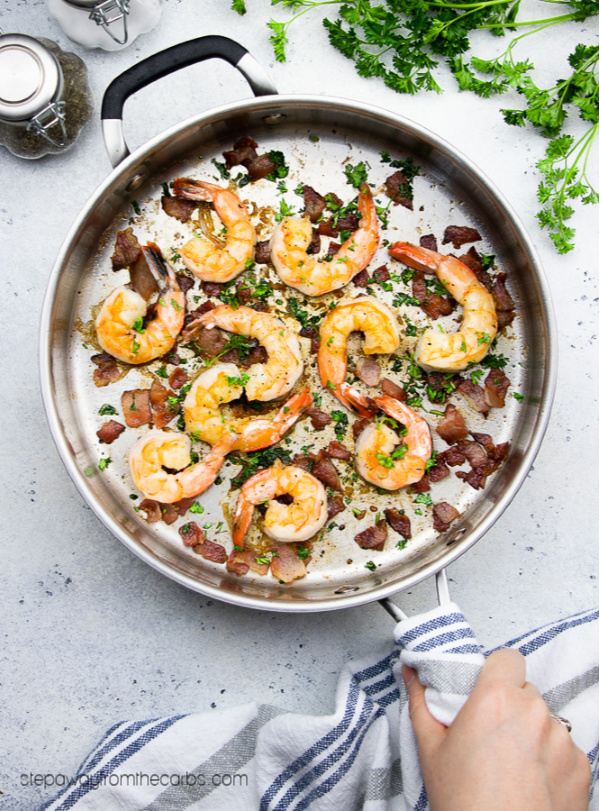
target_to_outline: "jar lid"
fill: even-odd
[[[63,0],[69,5],[77,8],[84,9],[93,9],[100,3],[104,0]]]
[[[31,119],[43,110],[61,94],[63,81],[62,71],[56,57],[39,41],[29,36],[8,34],[0,36],[0,120],[10,123],[24,122]]]

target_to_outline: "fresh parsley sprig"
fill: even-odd
[[[542,207],[537,217],[541,227],[548,229],[559,253],[565,253],[573,248],[574,230],[565,223],[574,213],[569,202],[577,199],[584,204],[598,203],[598,194],[586,173],[587,162],[598,130],[598,47],[580,44],[569,58],[572,74],[551,88],[539,88],[532,77],[534,65],[529,58],[517,59],[516,48],[527,37],[566,22],[581,22],[598,14],[598,0],[542,0],[549,4],[562,6],[565,12],[535,20],[519,20],[520,0],[473,0],[467,3],[447,0],[383,0],[379,3],[368,0],[271,0],[272,4],[291,10],[294,14],[286,22],[268,21],[277,61],[285,61],[289,29],[304,14],[321,6],[335,6],[336,19],[322,19],[331,44],[354,63],[359,76],[378,78],[397,92],[414,94],[422,90],[442,91],[435,74],[442,61],[447,63],[460,88],[487,98],[514,89],[525,98],[526,106],[521,109],[501,109],[508,124],[533,126],[543,135],[552,139],[545,156],[537,165],[543,177],[537,194]],[[470,33],[487,29],[494,37],[521,30],[512,38],[503,54],[491,61],[471,55]],[[580,116],[591,125],[579,142],[562,132],[572,106],[578,108]],[[240,12],[240,0],[233,0],[232,8]],[[355,186],[357,177],[347,179]]]

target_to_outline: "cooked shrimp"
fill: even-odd
[[[389,416],[406,427],[407,431],[403,439],[388,425],[377,420],[362,431],[356,442],[356,469],[363,478],[381,488],[388,490],[396,490],[419,481],[424,476],[426,463],[431,456],[432,450],[432,443],[430,431],[426,421],[403,403],[391,397],[385,395],[374,399],[376,404]]]
[[[367,185],[363,183],[358,198],[358,209],[361,216],[359,228],[343,244],[329,263],[305,252],[312,239],[312,224],[308,218],[285,217],[277,227],[271,240],[271,260],[277,272],[284,283],[314,297],[343,287],[358,273],[366,267],[374,255],[379,243],[377,215],[371,192]]]
[[[323,484],[311,474],[299,467],[278,465],[261,471],[247,480],[242,487],[238,499],[234,516],[232,537],[234,545],[243,547],[245,535],[251,522],[255,506],[269,501],[262,528],[264,533],[274,540],[285,542],[302,542],[314,536],[325,525],[327,518],[327,498]],[[293,497],[293,502],[287,505],[274,500],[285,493]]]
[[[221,305],[201,316],[184,335],[184,340],[192,340],[197,331],[204,327],[210,329],[217,327],[227,331],[257,339],[268,353],[268,362],[253,364],[246,372],[249,378],[245,386],[248,399],[253,400],[268,401],[285,396],[291,391],[303,372],[303,363],[298,339],[296,335],[285,327],[282,321],[267,313],[260,312],[248,307],[240,306],[235,309],[229,305]]]
[[[342,404],[349,408],[354,408],[363,416],[370,416],[372,412],[367,399],[345,382],[347,366],[347,350],[348,336],[355,331],[363,331],[365,338],[362,350],[367,354],[384,353],[389,354],[399,347],[399,329],[395,316],[388,307],[371,296],[364,295],[356,298],[343,300],[327,313],[320,326],[320,346],[318,354],[318,365],[322,385],[329,389]]]
[[[181,178],[174,181],[174,195],[188,199],[213,203],[216,212],[227,230],[226,243],[221,247],[206,238],[194,237],[179,250],[187,268],[204,281],[217,282],[228,282],[241,273],[252,259],[256,236],[246,208],[240,199],[233,192],[212,183]]]
[[[213,483],[226,456],[232,449],[238,438],[237,433],[231,432],[222,438],[209,452],[202,462],[191,463],[190,455],[191,445],[190,438],[184,434],[156,429],[149,429],[134,445],[129,453],[129,464],[132,477],[136,486],[146,497],[162,503],[171,503],[201,494]],[[179,470],[176,474],[167,472],[163,467]]]
[[[142,364],[161,356],[170,350],[183,326],[185,311],[185,297],[178,284],[174,271],[163,259],[159,249],[153,242],[142,248],[149,267],[159,285],[159,295],[154,316],[144,327],[144,318],[147,312],[147,302],[140,294],[125,286],[117,287],[104,301],[95,321],[98,342],[103,350],[119,360],[132,364]]]
[[[442,255],[434,251],[407,243],[399,242],[391,246],[389,250],[392,256],[413,268],[427,272],[435,272],[441,284],[464,308],[462,325],[456,333],[447,333],[430,327],[423,333],[416,347],[415,360],[426,371],[457,372],[465,369],[469,364],[479,362],[485,357],[496,334],[498,325],[495,303],[492,296],[479,281],[471,269],[454,257]]]
[[[279,442],[311,403],[312,398],[308,389],[291,397],[280,409],[273,419],[257,418],[227,419],[220,413],[220,406],[241,396],[249,379],[248,375],[242,374],[234,363],[219,363],[202,372],[194,381],[183,403],[186,430],[203,441],[213,445],[227,433],[233,430],[240,434],[233,449],[248,452],[264,448]]]

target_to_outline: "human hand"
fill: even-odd
[[[425,688],[420,683],[414,670],[404,667],[403,676],[409,692],[409,712],[418,746],[420,761],[431,811],[583,811],[587,810],[591,771],[587,757],[573,742],[565,727],[553,719],[537,688],[525,680],[525,658],[513,649],[502,649],[491,654],[487,659],[474,689],[450,727],[440,724],[430,713],[424,699]]]

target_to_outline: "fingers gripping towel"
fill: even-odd
[[[426,699],[431,712],[444,723],[451,723],[476,681],[485,655],[457,605],[447,604],[428,613],[397,623],[393,645],[378,658],[346,664],[339,678],[334,714],[321,717],[291,713],[273,706],[253,703],[227,710],[121,723],[112,728],[88,757],[69,786],[44,807],[49,811],[242,811],[353,811],[428,811],[407,704],[407,695],[400,671],[403,663],[415,668],[427,688]],[[551,711],[567,717],[573,724],[573,738],[592,761],[595,787],[598,779],[598,611],[575,615],[506,643],[526,655],[528,679],[538,686]],[[597,797],[593,794],[589,809],[597,809]]]

